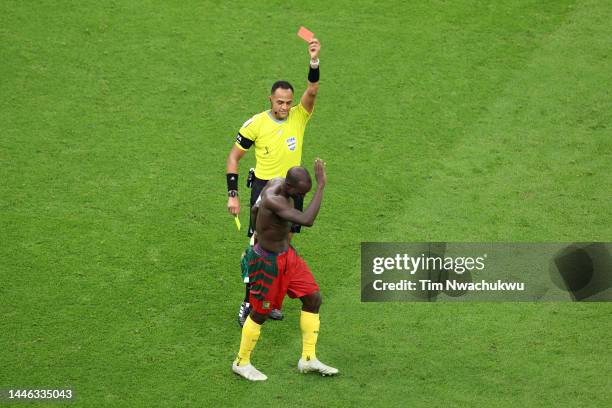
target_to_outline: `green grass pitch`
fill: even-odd
[[[5,1],[0,2],[0,387],[75,387],[77,406],[149,407],[286,406],[561,407],[608,406],[612,398],[611,305],[572,303],[360,304],[359,245],[361,241],[610,241],[612,213],[612,5],[604,0],[371,2],[66,1]],[[321,85],[315,113],[307,129],[303,159],[308,168],[318,155],[328,162],[328,185],[318,221],[294,242],[318,279],[323,295],[318,356],[342,371],[335,379],[296,373],[301,344],[298,301],[285,301],[286,320],[266,323],[252,361],[271,378],[265,384],[246,383],[229,370],[241,336],[234,317],[243,292],[237,263],[247,241],[225,209],[225,160],[239,126],[253,114],[266,109],[270,83],[285,78],[303,93],[307,71],[306,46],[295,34],[300,24],[312,29],[321,40]],[[245,174],[255,160],[251,151],[241,163],[242,225],[246,224]]]

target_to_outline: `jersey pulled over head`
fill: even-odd
[[[274,83],[271,89],[271,94],[269,98],[271,103],[271,111],[273,116],[278,120],[283,120],[287,118],[291,109],[293,102],[293,95],[294,91],[293,87],[289,82],[280,80]]]

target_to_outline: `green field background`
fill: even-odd
[[[74,387],[78,406],[151,407],[268,406],[585,407],[609,406],[612,396],[612,306],[608,303],[360,304],[360,242],[483,241],[541,242],[612,241],[612,4],[598,0],[373,2],[49,1],[4,1],[0,8],[0,388]],[[342,371],[335,379],[296,373],[301,347],[298,301],[285,301],[285,321],[265,323],[252,362],[270,377],[266,383],[247,383],[229,370],[241,336],[235,317],[244,289],[239,277],[239,257],[247,242],[226,211],[225,161],[239,127],[249,116],[268,108],[267,96],[272,82],[280,78],[292,81],[299,96],[305,88],[308,59],[304,42],[294,35],[301,24],[313,30],[322,42],[320,93],[305,137],[304,164],[310,168],[315,157],[326,159],[329,179],[317,223],[294,240],[323,290],[318,357]],[[247,224],[245,176],[254,159],[251,151],[241,162],[242,224]]]

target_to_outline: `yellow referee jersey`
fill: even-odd
[[[282,121],[275,118],[269,110],[257,114],[245,122],[239,131],[236,144],[241,150],[245,150],[254,143],[256,160],[255,176],[260,179],[267,180],[278,177],[285,177],[289,168],[300,165],[305,127],[311,115],[306,110],[301,103],[290,109],[288,117]]]

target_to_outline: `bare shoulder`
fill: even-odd
[[[283,207],[288,203],[288,199],[281,194],[281,186],[284,179],[280,178],[276,178],[268,181],[265,189],[261,192],[262,204],[263,206],[271,209]]]
[[[279,185],[286,179],[282,178],[274,178],[268,181],[269,186],[270,185]]]
[[[266,185],[261,194],[263,198],[269,197],[274,195],[278,195],[280,191],[280,187],[284,179],[280,178],[276,178],[269,180]]]

